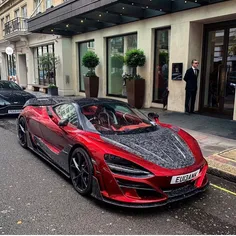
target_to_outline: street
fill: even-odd
[[[83,197],[76,192],[69,180],[35,154],[20,147],[16,134],[16,117],[12,118],[0,118],[0,132],[1,136],[0,145],[0,194],[0,234],[117,234],[236,234],[236,184],[212,175],[208,175],[210,181],[210,185],[207,191],[201,194],[180,202],[163,207],[148,209],[126,209],[105,204],[91,198],[87,198]]]

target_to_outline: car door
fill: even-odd
[[[68,171],[68,155],[71,147],[73,146],[74,142],[73,136],[75,135],[78,129],[78,117],[76,108],[74,104],[70,103],[62,104],[56,106],[52,109],[50,106],[48,109],[48,121],[45,120],[45,123],[42,122],[40,128],[43,136],[45,152],[54,162],[62,168]],[[63,127],[59,126],[59,121],[63,119],[68,119],[69,123]]]

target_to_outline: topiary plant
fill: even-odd
[[[137,76],[136,70],[138,66],[140,67],[144,66],[145,62],[146,62],[146,58],[143,51],[139,49],[131,49],[126,52],[125,59],[125,64],[133,69],[132,72],[132,77],[135,79],[140,78],[140,76]]]
[[[95,68],[99,63],[99,59],[97,55],[98,54],[96,54],[92,51],[87,51],[83,57],[82,60],[82,65],[88,68],[88,71],[86,75],[88,77],[96,76],[95,72]]]

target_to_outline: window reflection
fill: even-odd
[[[84,77],[88,71],[88,69],[84,66],[82,64],[82,59],[86,52],[90,50],[93,51],[94,51],[94,41],[88,41],[79,44],[79,88],[81,92],[83,92],[85,91],[84,82]]]
[[[130,35],[113,37],[108,39],[108,94],[111,95],[115,96],[126,97],[126,89],[125,82],[121,76],[125,73],[131,73],[130,68],[124,65],[124,57],[126,52],[130,49],[138,48],[137,47],[137,34],[132,34]]]
[[[168,88],[168,84],[169,64],[169,44],[170,38],[169,33],[170,35],[170,29],[164,29],[162,30],[157,30],[155,34],[156,39],[155,50],[155,63],[154,72],[155,70],[154,78],[153,99],[153,101],[158,103],[162,103],[163,97],[167,88]]]

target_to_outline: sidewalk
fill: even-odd
[[[166,123],[177,125],[193,136],[198,142],[201,148],[202,152],[204,156],[208,162],[209,166],[209,173],[223,177],[231,181],[236,182],[236,121],[229,120],[217,118],[195,114],[190,116],[183,113],[167,111],[163,111],[162,109],[152,108],[147,109],[142,109],[142,111],[146,113],[151,112],[155,112],[159,114],[161,122]]]
[[[186,131],[194,137],[198,142],[201,148],[202,152],[204,156],[208,162],[209,166],[209,173],[223,177],[231,181],[236,182],[236,121],[229,120],[217,118],[195,114],[190,116],[183,113],[177,112],[173,112],[160,109],[156,108],[149,108],[147,109],[141,109],[144,113],[155,112],[159,114],[161,122],[166,123],[173,124],[180,127]],[[40,92],[36,92],[28,91],[34,94],[38,97],[49,96]]]

